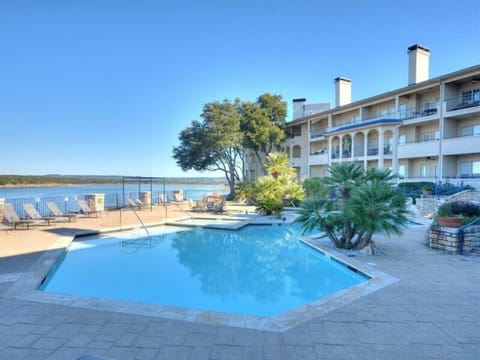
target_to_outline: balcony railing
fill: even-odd
[[[338,127],[347,125],[352,124],[359,121],[359,118],[357,117],[354,117],[350,118],[340,119],[334,120],[333,128],[337,128]]]
[[[457,96],[457,97],[445,100],[446,106],[446,111],[452,111],[470,108],[480,106],[480,99],[473,97],[471,99],[467,99],[463,100],[461,96]]]
[[[412,108],[408,108],[399,111],[400,119],[404,119],[405,120],[422,117],[434,115],[438,113],[438,109],[437,107],[433,107],[425,109],[423,109],[416,107],[410,107]]]
[[[311,129],[310,134],[310,138],[314,138],[322,136],[327,132],[328,128],[326,127],[322,128],[314,129]]]
[[[397,118],[398,116],[398,112],[396,111],[385,112],[379,111],[371,111],[364,115],[363,120],[364,121],[379,119],[392,118]]]
[[[328,150],[326,149],[322,149],[320,150],[312,150],[310,153],[311,157],[313,155],[317,155],[328,154]]]

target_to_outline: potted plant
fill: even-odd
[[[467,224],[480,215],[480,206],[472,202],[460,201],[453,201],[455,202],[445,203],[440,206],[437,212],[437,222],[440,226],[455,227],[459,227],[463,224]]]
[[[425,182],[427,183],[423,183],[421,188],[422,194],[427,195],[431,195],[434,189],[434,184],[430,182]]]

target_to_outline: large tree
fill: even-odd
[[[244,135],[243,142],[244,148],[253,150],[260,164],[263,165],[265,158],[273,151],[277,151],[281,144],[285,138],[285,129],[287,111],[286,102],[284,102],[281,95],[274,95],[266,93],[258,97],[257,102],[244,102],[241,107],[241,129]]]
[[[179,135],[180,145],[173,148],[173,157],[177,163],[184,171],[192,169],[199,171],[220,171],[224,173],[230,188],[230,197],[234,196],[235,183],[240,180],[240,176],[243,170],[243,154],[242,143],[243,135],[240,129],[240,121],[241,117],[239,109],[241,103],[237,100],[233,102],[226,100],[222,102],[215,102],[207,103],[204,107],[201,115],[202,121],[193,120],[190,127],[185,128]]]

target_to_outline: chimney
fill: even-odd
[[[429,61],[430,51],[425,47],[416,44],[408,48],[409,64],[409,72],[408,85],[412,85],[429,79]]]
[[[305,109],[306,99],[304,98],[296,98],[298,99],[293,99],[293,120],[299,119],[305,117]]]
[[[338,77],[334,80],[335,82],[335,89],[336,103],[336,107],[346,105],[351,103],[351,90],[352,84],[351,80],[343,77]]]

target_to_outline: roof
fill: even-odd
[[[302,123],[320,116],[325,116],[350,109],[352,110],[364,104],[386,97],[393,96],[396,94],[401,94],[404,92],[412,93],[416,89],[421,89],[430,85],[438,84],[443,81],[473,72],[480,72],[480,64],[449,73],[427,80],[414,84],[409,85],[387,92],[363,99],[344,105],[311,115],[304,118],[296,119],[287,123],[287,125],[292,125]]]
[[[327,134],[332,134],[341,132],[352,129],[365,127],[373,125],[394,124],[399,124],[403,121],[400,119],[376,119],[374,120],[367,121],[351,124],[349,124],[335,129],[331,131],[327,131]]]

